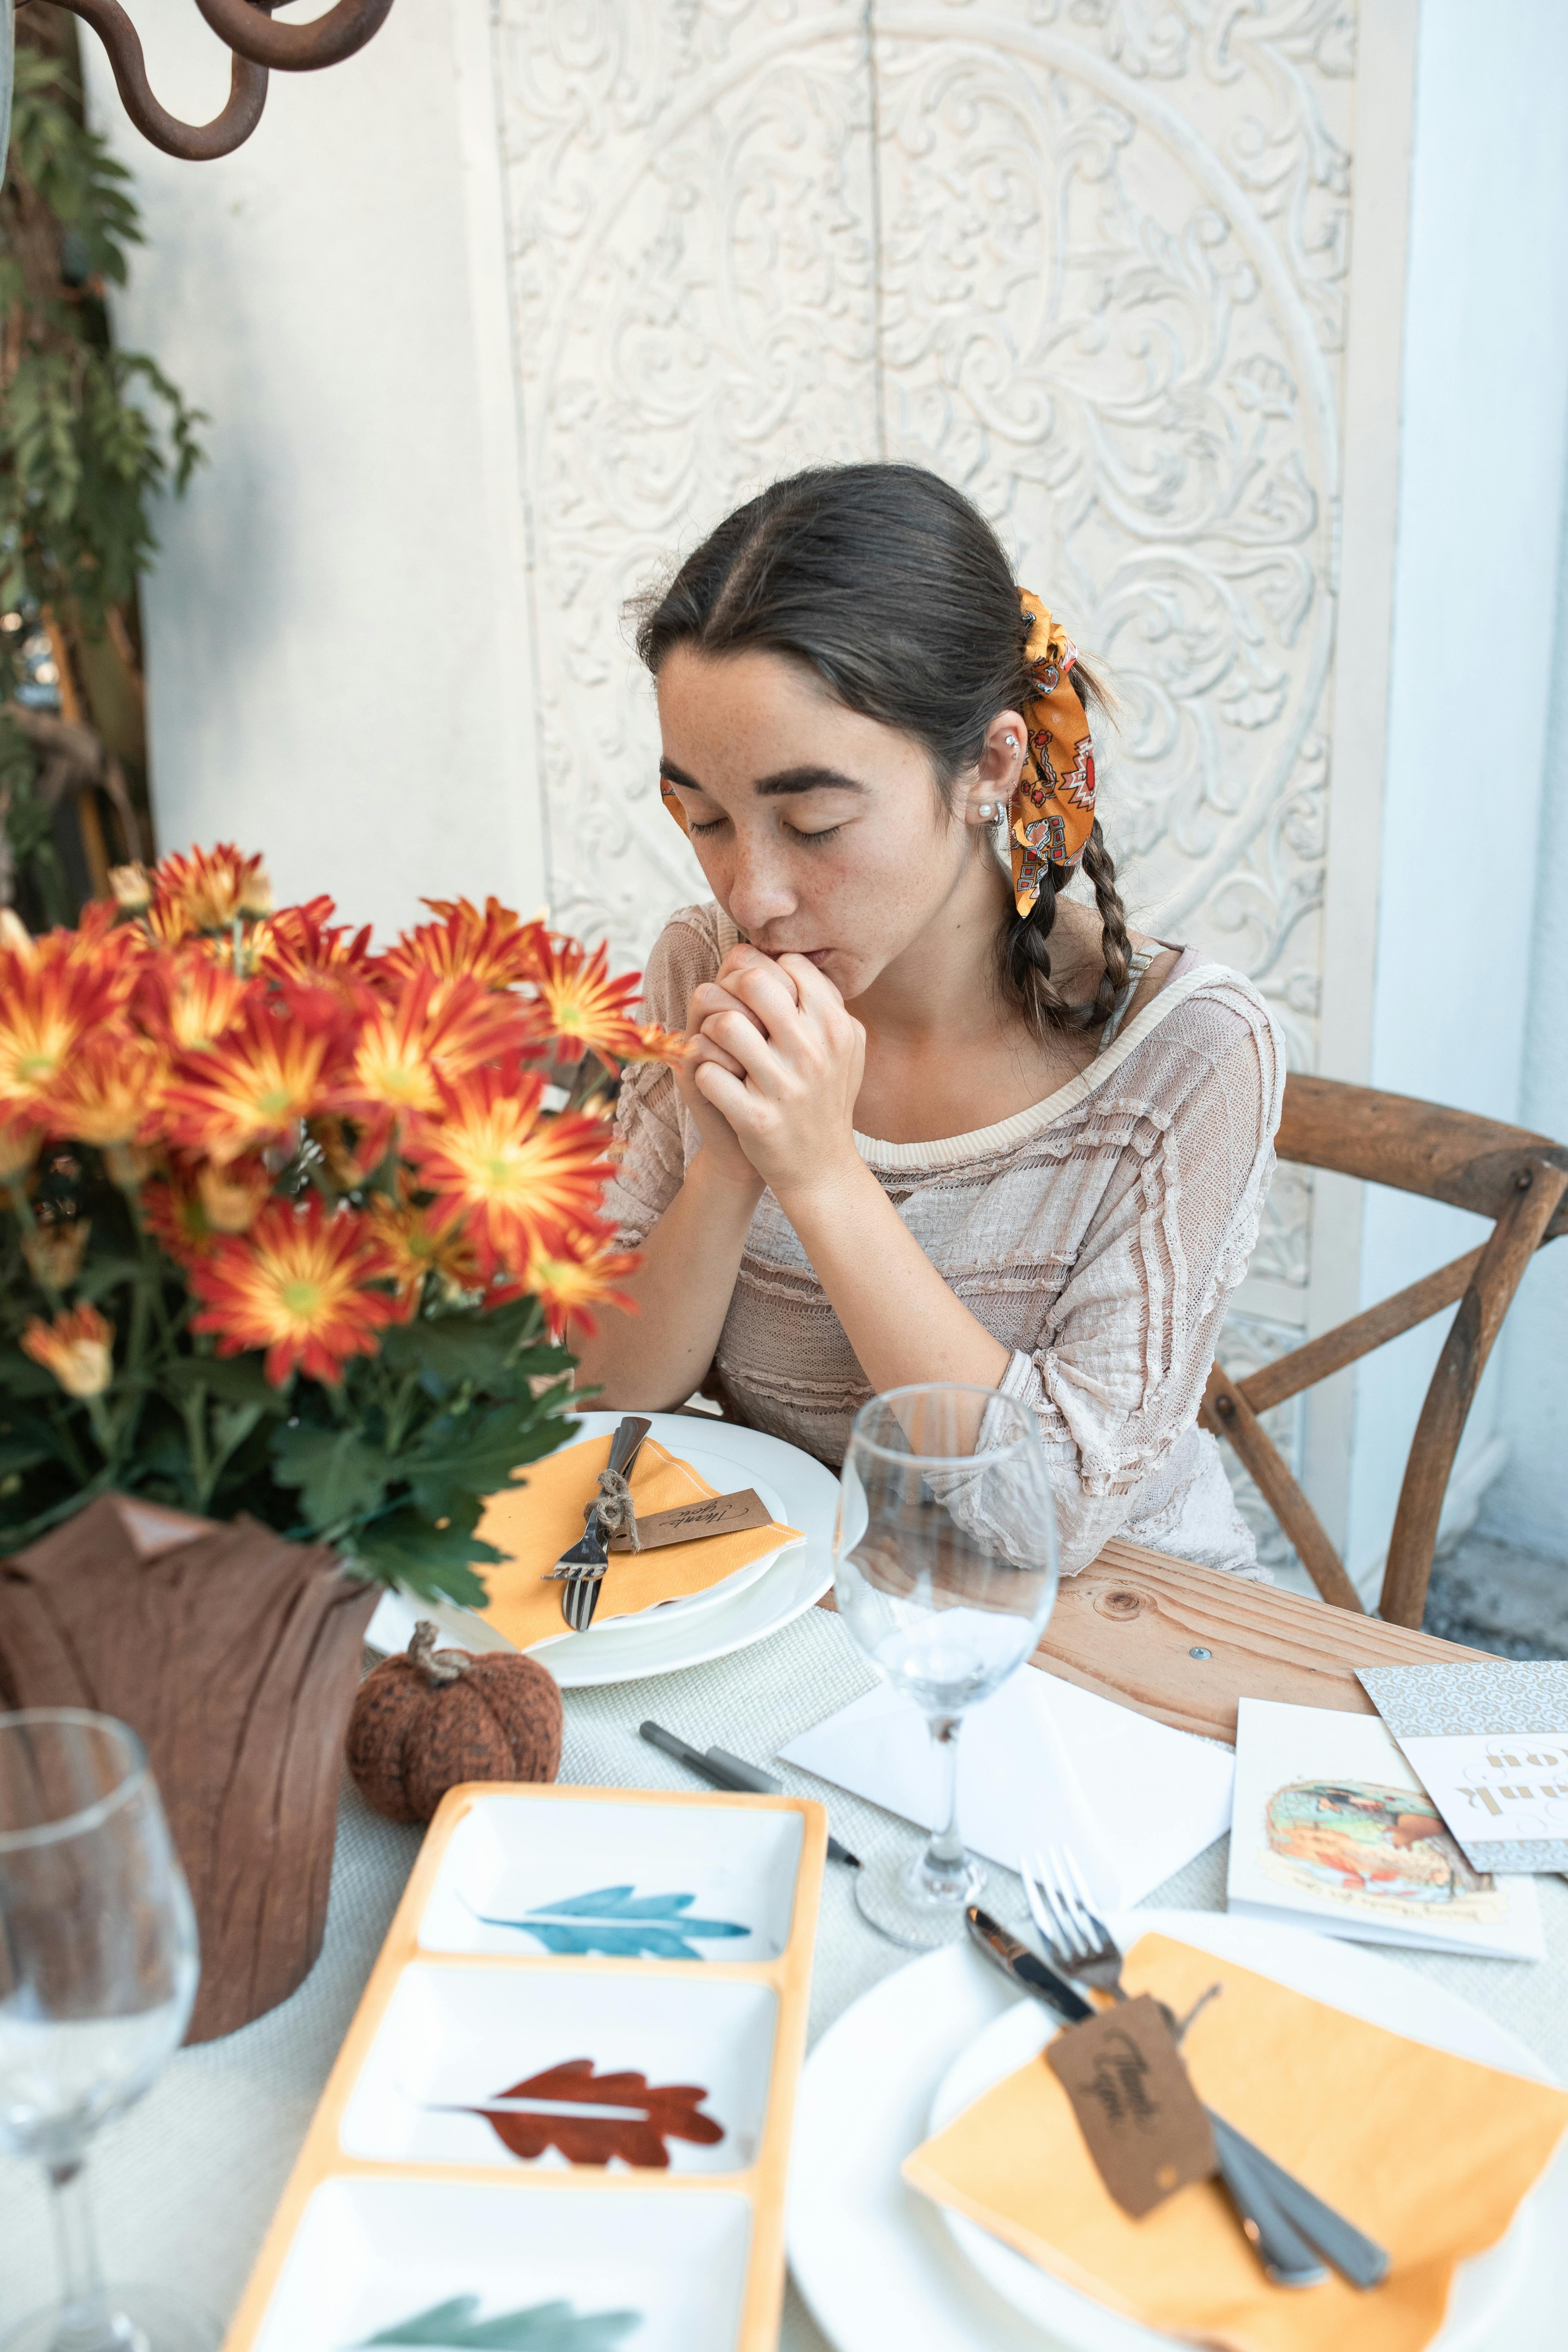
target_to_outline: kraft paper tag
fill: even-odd
[[[725,1496],[695,1498],[689,1503],[637,1518],[638,1549],[647,1550],[714,1536],[732,1534],[772,1524],[772,1515],[754,1490],[747,1489]],[[632,1549],[624,1534],[613,1538],[607,1549],[613,1553],[626,1553]]]
[[[1142,1995],[1058,2033],[1045,2049],[1046,2060],[1064,2086],[1087,2146],[1110,2195],[1132,2218],[1141,2219],[1182,2187],[1214,2176],[1218,2164],[1211,2127],[1157,2001]]]

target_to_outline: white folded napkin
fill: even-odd
[[[1170,1727],[1026,1665],[967,1717],[958,1742],[960,1822],[966,1843],[982,1855],[1015,1869],[1021,1853],[1055,1843],[1069,1847],[1100,1910],[1132,1906],[1230,1828],[1234,1758],[1229,1748]],[[929,1829],[938,1826],[940,1774],[926,1721],[910,1703],[885,1684],[879,1686],[779,1749],[781,1759]]]

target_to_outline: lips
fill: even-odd
[[[788,954],[799,955],[819,968],[835,950],[828,948],[821,948],[809,950],[792,947],[776,948],[765,947],[759,945],[759,950],[775,961]]]

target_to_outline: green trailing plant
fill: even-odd
[[[13,699],[22,680],[22,646],[39,615],[53,619],[58,642],[90,648],[126,633],[123,618],[157,550],[152,515],[159,496],[183,492],[202,456],[198,432],[204,420],[148,354],[116,349],[110,331],[105,293],[127,281],[129,249],[142,239],[127,173],[82,121],[77,73],[68,54],[30,38],[24,20],[18,43],[12,134],[0,195],[0,705]],[[32,877],[45,919],[61,919],[63,879],[49,845],[50,814],[26,780],[37,774],[36,752],[0,712],[0,802],[16,869]]]

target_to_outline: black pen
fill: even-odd
[[[717,1747],[701,1752],[650,1719],[643,1722],[639,1727],[642,1738],[713,1785],[732,1793],[744,1792],[775,1795],[782,1792],[784,1783],[776,1778]],[[828,1858],[854,1868],[861,1867],[860,1859],[829,1834],[827,1844]]]

